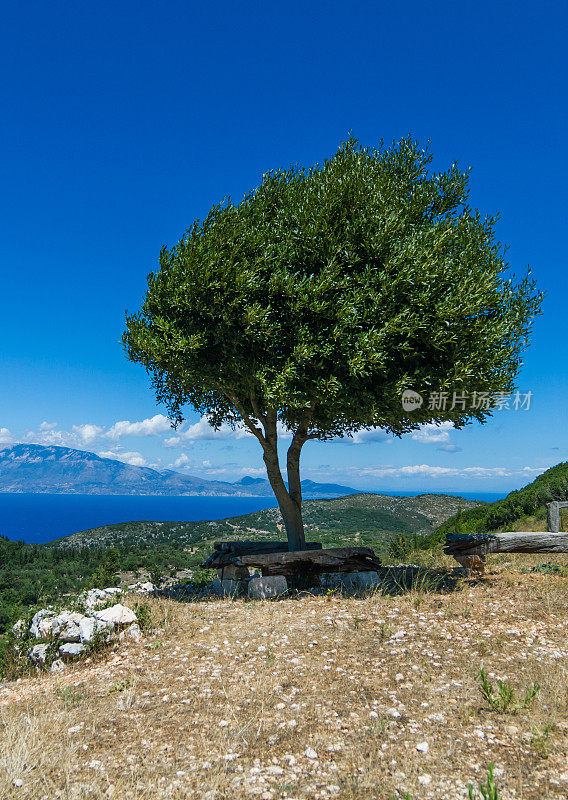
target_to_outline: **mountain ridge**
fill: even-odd
[[[186,496],[272,496],[272,490],[267,480],[247,476],[233,483],[222,481],[214,481],[169,470],[159,471],[149,467],[134,466],[90,452],[53,445],[25,444],[21,443],[0,449],[0,493],[17,493],[127,495]],[[335,496],[348,493],[357,493],[356,489],[336,484],[317,483],[309,480],[301,482],[306,496]]]

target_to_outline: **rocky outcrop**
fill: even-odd
[[[87,612],[68,610],[57,611],[50,607],[39,610],[32,619],[28,627],[23,620],[18,620],[12,630],[17,638],[23,640],[41,640],[41,643],[30,646],[27,653],[30,660],[39,667],[50,667],[51,671],[61,671],[67,661],[74,660],[85,654],[97,643],[107,644],[116,639],[121,641],[127,638],[135,642],[142,640],[142,634],[136,615],[132,609],[119,603],[102,609],[95,608],[115,593],[108,590],[91,590],[80,598]]]

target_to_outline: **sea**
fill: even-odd
[[[241,515],[276,506],[275,497],[240,497],[93,495],[23,493],[0,493],[0,535],[12,540],[33,543],[45,543],[88,529],[122,522],[146,520],[153,521],[187,521],[212,520]],[[506,495],[495,493],[475,493],[445,492],[474,500],[482,500],[492,502]],[[415,496],[424,492],[385,492],[378,493],[392,495]]]

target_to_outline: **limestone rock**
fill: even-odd
[[[121,604],[117,604],[113,606],[94,613],[94,618],[102,622],[120,626],[129,624],[137,621],[136,614],[129,608]]]
[[[53,673],[61,672],[61,671],[65,670],[66,666],[62,659],[57,659],[51,664],[50,671]]]
[[[367,571],[363,572],[341,573],[324,573],[320,575],[321,586],[328,588],[340,588],[350,590],[355,590],[372,589],[380,586],[381,582],[380,577],[376,571]]]
[[[53,610],[49,608],[38,610],[38,612],[33,617],[30,628],[30,634],[38,639],[46,639],[58,632],[59,627],[56,621],[57,616]]]
[[[107,591],[95,588],[88,591],[81,596],[87,611],[92,611],[102,604],[108,601],[110,595],[105,592]]]
[[[255,578],[251,579],[248,584],[248,594],[251,599],[267,599],[277,597],[285,593],[288,589],[286,578],[280,575]]]
[[[28,655],[31,661],[35,663],[44,664],[45,662],[48,648],[48,644],[39,644],[34,646],[28,651]]]
[[[59,652],[61,656],[66,657],[75,657],[81,654],[87,650],[84,644],[71,642],[62,644],[59,648]]]
[[[97,625],[97,621],[92,617],[84,616],[79,623],[79,641],[83,643],[92,641],[95,635]]]
[[[138,585],[136,589],[137,593],[152,593],[155,589],[154,585],[150,582],[146,582]]]
[[[135,642],[139,642],[143,637],[142,632],[137,622],[132,624],[126,629],[125,633],[127,637],[131,639]]]

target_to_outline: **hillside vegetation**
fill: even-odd
[[[568,462],[562,462],[544,472],[531,483],[521,489],[513,491],[504,499],[491,503],[460,511],[454,516],[442,523],[438,530],[441,538],[448,533],[482,533],[506,529],[517,530],[546,530],[546,503],[553,501],[568,501]]]
[[[337,544],[341,541],[364,540],[370,544],[380,548],[394,536],[400,534],[425,536],[434,532],[441,522],[461,510],[476,508],[482,503],[448,495],[425,494],[417,497],[395,497],[373,494],[356,494],[334,499],[306,501],[302,507],[307,538],[315,538],[325,545]],[[50,543],[64,548],[155,545],[162,544],[196,548],[219,539],[261,538],[274,539],[285,538],[281,515],[278,508],[270,508],[248,514],[214,521],[168,522],[130,522],[104,526],[78,533]]]
[[[0,634],[28,608],[57,599],[64,594],[82,591],[86,588],[115,585],[121,581],[151,575],[158,583],[161,577],[180,576],[181,572],[197,569],[211,550],[213,541],[221,539],[284,539],[281,516],[277,507],[241,516],[213,521],[181,522],[129,522],[84,531],[47,544],[27,544],[0,538]],[[400,540],[413,539],[425,546],[439,524],[458,510],[474,507],[478,503],[446,495],[423,495],[416,498],[358,494],[337,499],[304,502],[307,537],[322,542],[324,546],[359,544],[371,546],[379,553],[386,553],[391,542],[397,537],[398,553],[402,555]]]

